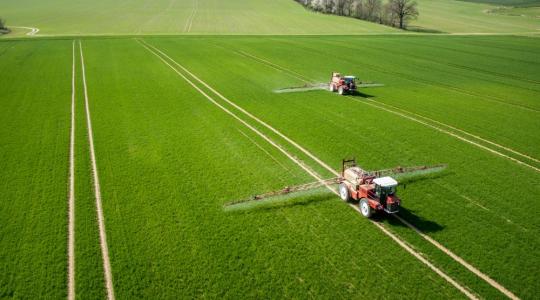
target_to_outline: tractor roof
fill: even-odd
[[[398,182],[392,178],[387,176],[388,177],[383,177],[374,179],[373,182],[383,187],[388,187],[397,186]]]

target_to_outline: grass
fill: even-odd
[[[540,20],[536,18],[525,18],[507,15],[488,13],[497,6],[489,4],[449,0],[418,0],[418,7],[420,14],[419,19],[410,23],[415,28],[451,33],[535,33],[540,26]],[[524,10],[534,10],[534,8],[524,8]]]
[[[394,45],[417,45],[420,51],[424,41],[455,48],[463,39],[416,38],[405,41],[396,38],[324,39],[307,38],[303,39],[275,38],[270,42],[251,39],[204,40],[180,39],[151,40],[154,44],[166,51],[220,91],[253,113],[280,129],[323,159],[338,168],[339,158],[356,154],[367,169],[396,166],[446,162],[451,174],[438,179],[415,183],[416,188],[403,191],[407,209],[413,212],[412,216],[430,221],[438,230],[432,231],[431,225],[419,226],[454,251],[524,298],[531,291],[524,287],[534,285],[534,270],[523,271],[533,260],[534,228],[538,221],[529,219],[528,212],[516,207],[530,206],[530,196],[540,193],[534,183],[539,178],[536,172],[421,125],[363,104],[364,99],[336,98],[326,92],[276,94],[271,92],[274,88],[300,84],[286,73],[247,59],[233,51],[241,50],[260,56],[301,74],[323,81],[334,68],[353,74],[367,74],[367,78],[387,84],[379,90],[365,90],[377,101],[394,105],[419,113],[432,112],[432,117],[516,148],[537,157],[538,140],[534,135],[539,125],[534,112],[522,112],[522,108],[502,104],[498,106],[478,96],[464,94],[485,83],[487,75],[469,72],[456,66],[444,66],[445,56],[436,57],[442,63],[433,68],[432,56],[424,55],[425,62],[401,60],[404,67],[396,69],[397,64],[388,52],[366,51],[364,45],[385,42],[388,50]],[[404,76],[392,73],[385,75],[387,70],[409,72],[421,78],[428,77],[432,80],[433,89],[420,82],[399,83]],[[441,89],[449,81],[437,74],[449,72],[462,73],[464,85],[457,85],[461,90]],[[345,61],[324,54],[344,50],[345,44],[358,49]],[[455,62],[466,61],[472,53],[454,53],[446,58]],[[534,103],[536,83],[524,81],[519,83],[533,90],[525,102]],[[525,116],[512,119],[513,133],[505,134],[504,119],[521,114]],[[505,45],[516,38],[486,38],[491,43]],[[508,185],[519,186],[513,193],[512,200],[499,196],[506,194]],[[521,77],[538,78],[538,73],[522,70]],[[491,64],[495,67],[505,60],[490,57]],[[377,65],[380,70],[366,69],[366,61]],[[492,246],[503,237],[506,247]],[[507,87],[499,85],[496,93],[508,92]],[[480,283],[472,282],[471,287],[483,290]],[[351,127],[351,120],[358,120],[360,127]],[[216,44],[214,48],[199,46],[210,42]],[[494,297],[493,291],[486,289],[486,296]],[[440,104],[431,106],[434,99],[440,99]],[[204,67],[209,63],[215,67],[210,70]],[[512,176],[495,176],[501,172]],[[507,72],[518,72],[510,68]],[[483,116],[482,108],[488,112]]]
[[[97,221],[96,206],[93,187],[87,130],[81,65],[78,46],[76,45],[75,49],[76,69],[76,97],[75,110],[76,114],[75,159],[75,184],[75,221],[75,268],[75,282],[76,294],[89,298],[106,298],[101,251]]]
[[[58,35],[163,35],[194,34],[224,34],[231,35],[254,34],[282,35],[293,34],[319,34],[336,35],[389,33],[399,34],[404,32],[389,27],[355,19],[315,13],[305,9],[293,0],[238,0],[220,1],[208,0],[178,1],[168,0],[146,1],[135,1],[123,0],[119,1],[101,0],[89,2],[58,0],[47,1],[27,0],[22,1],[4,0],[2,10],[2,16],[12,26],[39,27],[39,36]],[[496,5],[449,0],[418,0],[420,17],[409,25],[412,32],[435,33],[536,33],[540,25],[540,19],[531,17],[524,18],[506,14],[488,13],[496,9]],[[26,29],[14,28],[13,32],[5,37],[26,37]],[[536,8],[526,7],[519,10],[518,14],[535,15]]]
[[[1,243],[0,258],[2,262],[0,285],[0,298],[66,298],[65,284],[67,229],[66,217],[67,203],[67,185],[69,137],[70,83],[70,57],[64,54],[70,52],[71,41],[52,41],[30,42],[6,42],[0,43],[0,71],[3,75],[0,92],[2,107],[0,114],[3,124],[0,129],[0,157],[2,169],[0,179],[0,192],[2,199],[0,206],[0,217],[2,224],[0,231]]]
[[[45,2],[33,0],[27,0],[23,3],[11,0],[3,2],[2,16],[11,25],[36,27],[40,29],[40,35],[72,35],[171,34],[317,34],[370,33],[395,32],[394,29],[368,22],[328,15],[317,14],[306,10],[292,0],[277,0],[273,1],[255,0],[214,1],[210,0],[180,1],[159,0],[155,1],[135,1],[123,0],[119,1],[101,0],[89,2],[78,2],[59,0]]]
[[[518,6],[516,7],[523,6],[538,6],[540,5],[540,1],[536,0],[461,0],[463,1],[479,3],[487,3],[496,5],[513,6]]]
[[[273,296],[300,297],[304,294],[353,296],[360,291],[367,297],[377,295],[365,288],[381,280],[390,280],[396,276],[401,278],[400,286],[389,287],[389,293],[426,297],[438,295],[439,289],[450,298],[460,296],[454,290],[409,256],[364,220],[356,216],[342,204],[325,197],[311,205],[301,205],[255,212],[232,214],[223,211],[222,206],[225,202],[251,193],[281,187],[285,184],[303,182],[309,179],[289,161],[215,107],[133,40],[84,41],[95,131],[112,263],[118,298],[145,297],[158,294],[163,297],[193,297],[203,294],[208,297]],[[381,258],[395,266],[391,272],[382,275],[375,262],[357,256],[368,251],[381,253]],[[416,291],[414,287],[419,278],[427,277],[424,290]],[[260,144],[268,153],[264,152],[253,143]],[[352,237],[365,234],[362,240]]]
[[[145,38],[227,97],[284,133],[338,170],[341,158],[355,156],[365,169],[444,163],[449,167],[440,175],[408,181],[399,191],[404,207],[401,216],[522,298],[533,298],[536,292],[540,220],[532,213],[540,208],[534,200],[540,195],[538,171],[449,135],[453,133],[538,168],[539,146],[539,61],[536,53],[540,47],[537,38],[517,37],[379,36],[369,37],[195,37]],[[463,295],[328,192],[303,195],[294,200],[225,212],[223,203],[286,186],[313,181],[303,170],[263,139],[211,103],[136,40],[129,38],[90,38],[83,41],[96,150],[116,298],[220,298],[303,297],[381,298],[380,283],[396,283],[384,285],[384,298],[459,298]],[[7,125],[0,129],[2,166],[0,191],[11,200],[2,203],[2,245],[3,275],[0,287],[2,297],[66,297],[66,217],[71,61],[71,40],[0,41],[0,69],[5,75],[0,93]],[[76,216],[77,294],[99,299],[105,295],[89,161],[79,64],[77,81]],[[498,298],[503,295],[404,226],[387,217],[376,220],[421,252],[439,268],[483,298]],[[323,91],[276,94],[274,89],[303,85],[303,81],[326,82],[332,70],[354,74],[365,80],[384,83],[383,87],[364,89],[356,97],[342,97]],[[216,96],[216,101],[257,128],[322,176],[330,177],[330,173],[275,134],[256,123]],[[530,160],[447,127],[443,133],[428,126],[442,126],[437,121],[531,156]],[[428,117],[420,123],[405,117]]]
[[[498,7],[489,11],[489,13],[494,14],[512,16],[516,17],[529,18],[539,18],[540,16],[540,7],[524,7],[526,8],[520,7]]]

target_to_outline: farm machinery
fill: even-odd
[[[400,200],[396,194],[396,190],[398,182],[390,176],[378,177],[377,172],[368,172],[358,167],[354,159],[352,160],[342,160],[342,169],[339,187],[339,194],[342,200],[346,201],[355,200],[359,201],[360,210],[363,216],[370,218],[374,211],[383,211],[390,214],[397,213],[401,204]]]
[[[356,82],[356,77],[354,76],[343,76],[339,73],[333,71],[331,80],[329,85],[329,89],[332,93],[337,91],[339,95],[349,94],[353,94],[356,90],[357,89]]]
[[[380,87],[385,85],[383,84],[367,81],[363,82],[354,76],[351,75],[347,76],[343,76],[339,73],[333,71],[330,83],[326,82],[307,82],[302,86],[289,87],[281,88],[274,90],[275,93],[280,93],[303,92],[317,90],[328,90],[331,92],[336,92],[341,95],[352,94],[356,92],[358,88],[365,88]]]
[[[357,165],[355,159],[344,160],[342,162],[342,167],[340,175],[336,177],[309,183],[284,188],[280,190],[273,191],[251,197],[251,198],[231,202],[225,205],[228,206],[254,201],[260,201],[279,196],[298,192],[311,190],[322,187],[338,186],[338,193],[341,199],[347,202],[353,202],[358,205],[363,216],[369,218],[376,212],[384,212],[390,214],[398,213],[401,205],[401,200],[396,194],[398,183],[393,177],[408,177],[437,172],[446,168],[446,165],[403,167],[373,171],[368,171],[364,170]]]

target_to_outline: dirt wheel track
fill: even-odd
[[[100,241],[100,246],[102,251],[102,255],[105,281],[107,292],[107,296],[109,300],[114,300],[115,298],[112,274],[106,235],[104,215],[103,213],[101,192],[97,167],[94,144],[89,102],[86,79],[85,70],[84,58],[82,45],[79,39],[79,45],[83,83],[85,101],[85,105],[87,124],[88,135],[93,178],[95,199],[96,199],[96,207],[98,222]]]
[[[72,79],[71,86],[72,90],[71,99],[71,118],[70,139],[69,162],[69,185],[68,208],[68,265],[68,299],[71,300],[75,299],[75,159],[74,155],[75,139],[75,76],[76,66],[75,45],[75,41],[72,42]]]

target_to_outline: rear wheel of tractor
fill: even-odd
[[[344,90],[343,87],[339,87],[338,91],[339,95],[343,95],[344,94]]]
[[[369,218],[371,217],[373,212],[371,208],[367,199],[362,199],[359,204],[361,213],[364,217]]]
[[[343,183],[341,183],[339,187],[339,190],[341,199],[345,201],[349,201],[350,199],[350,195],[348,187]]]

